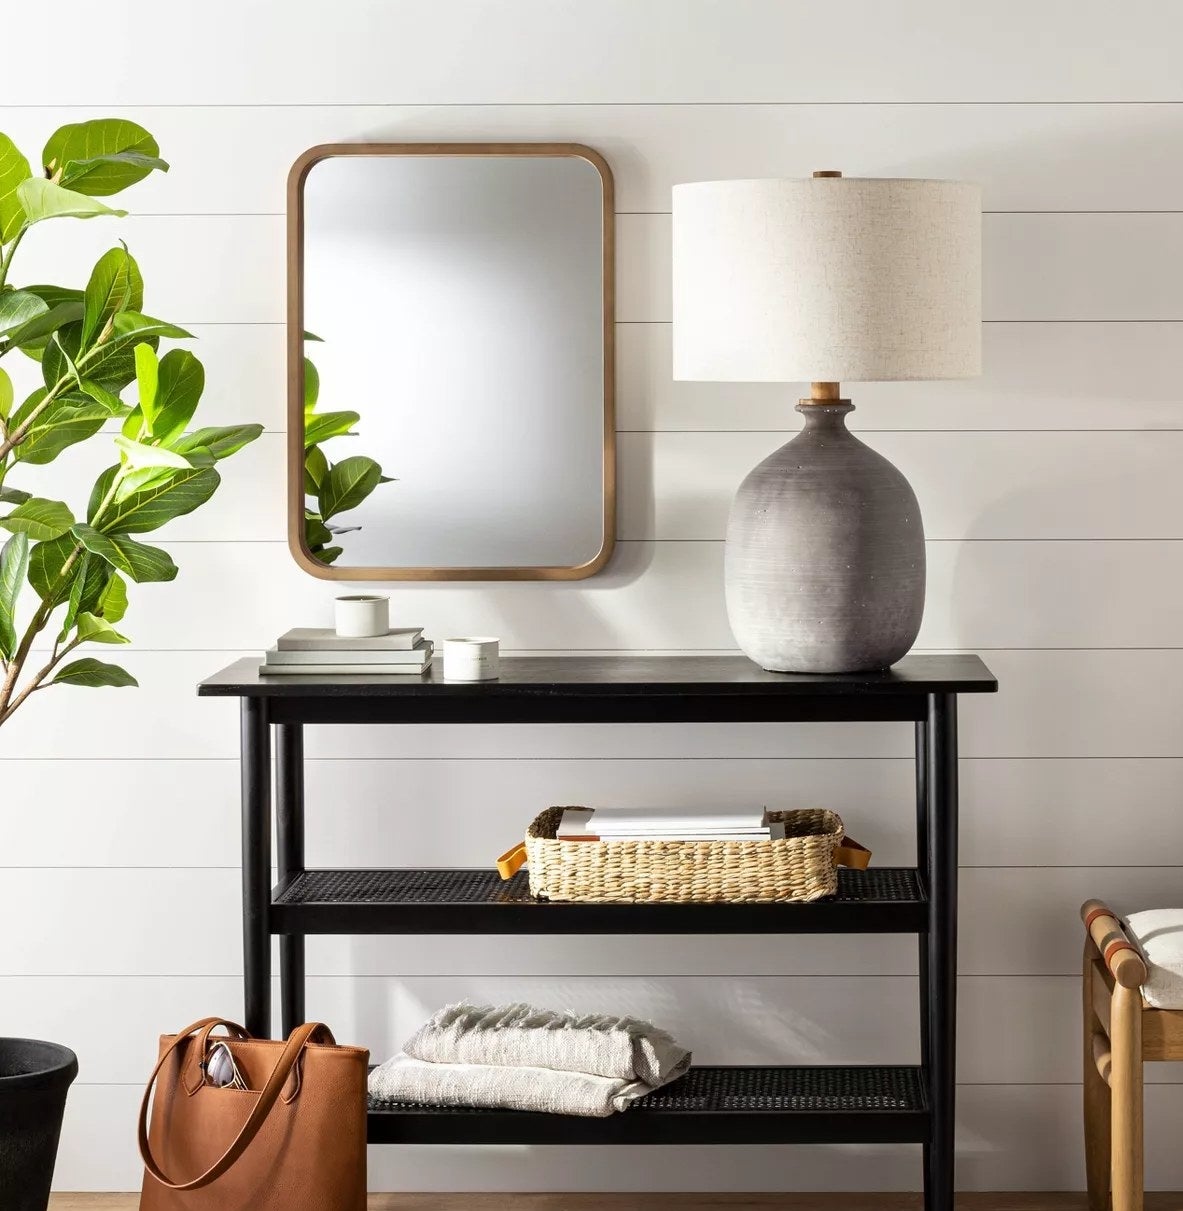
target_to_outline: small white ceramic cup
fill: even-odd
[[[355,638],[381,636],[389,632],[389,597],[382,595],[353,595],[336,598],[334,602],[335,629],[338,636]]]
[[[499,675],[499,640],[491,637],[446,638],[443,642],[444,674],[445,680],[474,681],[496,679]]]

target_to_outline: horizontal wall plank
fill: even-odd
[[[775,101],[1026,101],[1179,100],[1178,65],[1172,53],[1181,29],[1173,6],[1131,0],[1115,37],[1111,9],[1099,0],[1053,0],[1034,7],[1010,0],[975,8],[950,7],[935,0],[910,0],[903,10],[866,0],[842,0],[822,7],[804,1],[751,0],[736,6],[684,0],[604,0],[591,8],[574,0],[519,0],[509,18],[500,6],[463,0],[442,7],[346,0],[333,10],[333,23],[294,20],[277,24],[264,9],[212,0],[194,20],[166,24],[161,32],[183,38],[187,53],[182,59],[146,60],[119,31],[139,27],[155,10],[143,0],[117,0],[101,19],[83,5],[70,8],[71,36],[59,51],[52,83],[31,61],[14,61],[10,88],[26,104],[132,105],[254,102],[325,103],[403,100],[425,104],[488,103]],[[786,47],[841,46],[846,70],[835,74],[823,57],[795,56],[786,70]],[[10,32],[14,42],[33,44],[43,31],[30,13],[17,12]],[[86,70],[100,51],[105,68],[100,80]]]
[[[151,314],[183,326],[201,322],[282,323],[284,317],[285,263],[284,219],[277,216],[237,215],[205,216],[131,216],[121,220],[99,217],[87,222],[63,222],[34,227],[13,260],[13,284],[50,281],[63,285],[84,286],[94,261],[119,240],[124,240],[142,270],[145,282],[145,308]]]
[[[848,423],[851,430],[1150,430],[1183,428],[1183,375],[1179,364],[1180,325],[1168,322],[1114,322],[1088,323],[994,323],[983,326],[984,375],[977,379],[920,383],[863,383],[847,389],[857,406]],[[807,392],[803,384],[676,383],[671,379],[670,324],[617,325],[617,423],[621,431],[797,431],[800,419],[793,409],[797,399]],[[199,414],[205,424],[261,423],[274,433],[286,430],[284,331],[282,325],[196,324],[192,348],[205,365],[207,385]],[[29,365],[21,382],[30,391],[36,383]]]
[[[396,978],[314,977],[307,982],[307,1016],[329,1023],[339,1041],[369,1047],[373,1063],[393,1054],[437,1008],[466,999],[479,1005],[522,1001],[579,1013],[610,1012],[655,1021],[691,1049],[699,1064],[864,1063],[918,1063],[917,985],[914,977],[670,977],[529,977],[480,975]],[[89,1014],[81,1020],[70,995],[73,977],[0,978],[8,1032],[64,1039],[78,1053],[83,1084],[135,1084],[145,1078],[155,1058],[158,1035],[212,1014],[237,1015],[243,992],[237,976],[162,979],[147,977],[91,977],[82,982]],[[1067,1025],[1079,1016],[1079,977],[966,977],[960,981],[959,1080],[966,1084],[1077,1083],[1080,1079],[1079,1042]],[[1176,1063],[1148,1066],[1147,1079],[1164,1083],[1183,1082],[1183,1069]]]
[[[82,869],[66,870],[8,870],[0,887],[0,906],[9,919],[22,919],[23,927],[0,937],[0,971],[14,975],[226,975],[241,971],[238,871],[221,869]],[[914,970],[914,941],[902,948],[893,944],[907,939],[784,937],[771,947],[766,938],[656,939],[639,946],[635,937],[587,937],[576,948],[563,938],[464,937],[318,938],[309,947],[309,971],[319,974],[437,974],[510,972],[551,976],[583,974],[856,974],[863,971],[905,974]],[[964,975],[1070,975],[1079,969],[1081,929],[1077,909],[1084,900],[1098,896],[1120,912],[1178,905],[1179,867],[968,868],[961,871],[959,972]],[[144,906],[169,904],[168,913],[144,913]],[[896,966],[902,952],[910,956],[906,965]]]
[[[1173,269],[1183,251],[1183,212],[1146,214],[995,213],[983,216],[983,317],[989,321],[1183,320],[1183,284]],[[249,214],[208,216],[133,216],[121,221],[103,219],[34,230],[21,249],[13,278],[18,283],[33,280],[81,284],[94,260],[118,238],[126,240],[149,285],[151,311],[177,323],[281,323],[284,315],[284,221],[282,216]],[[621,214],[617,221],[617,320],[626,323],[670,321],[670,216],[665,214]]]
[[[1183,460],[1183,433],[1040,432],[908,433],[869,433],[864,440],[903,471],[918,496],[929,540],[1183,538],[1183,480],[1174,472]],[[619,446],[620,496],[619,536],[628,539],[723,539],[732,498],[747,473],[786,442],[785,433],[622,434]]]
[[[822,163],[842,167],[848,175],[959,178],[981,182],[986,210],[1178,210],[1183,200],[1183,168],[1170,152],[1183,138],[1183,105],[1042,104],[677,105],[417,106],[380,105],[218,106],[105,108],[103,113],[136,121],[156,135],[170,173],[154,175],[123,196],[135,212],[168,214],[283,213],[287,172],[298,155],[313,145],[338,142],[547,141],[587,143],[605,154],[614,172],[617,208],[623,212],[670,210],[670,190],[675,183],[704,179],[807,175]],[[34,159],[54,128],[94,117],[94,107],[10,107],[5,108],[4,131]]]
[[[874,851],[876,864],[906,864],[914,861],[913,768],[910,757],[850,760],[797,757],[605,760],[520,757],[453,760],[323,758],[307,761],[308,861],[313,865],[487,865],[541,808],[556,802],[618,805],[756,803],[785,807],[825,804],[840,812],[854,834]],[[2,865],[10,867],[238,866],[238,762],[227,758],[214,760],[0,760],[5,799],[19,808],[10,814]],[[1137,865],[1147,858],[1145,837],[1172,837],[1183,792],[1183,759],[964,759],[961,763],[961,861],[964,866]],[[1112,812],[1119,802],[1124,817],[1139,821],[1138,829],[1114,829]]]
[[[969,696],[961,703],[960,753],[967,757],[1092,757],[1177,758],[1179,717],[1183,717],[1183,652],[1154,650],[1056,651],[991,651],[986,656],[1002,687],[999,695]],[[458,728],[446,726],[309,728],[306,750],[311,757],[585,757],[598,759],[814,756],[903,757],[911,753],[912,735],[908,724],[857,725],[789,724],[718,725],[484,726]],[[0,740],[0,758],[235,757],[238,751],[238,710],[235,700],[196,698],[196,683],[246,651],[120,652],[119,660],[140,679],[140,690],[103,691],[99,710],[94,691],[64,685],[37,697],[5,724]]]
[[[1183,427],[1183,380],[1179,366],[1180,327],[1170,322],[1021,323],[996,321],[983,327],[983,373],[981,378],[951,381],[849,384],[845,392],[857,406],[847,421],[852,430],[931,429],[935,430],[1154,429]],[[796,431],[800,422],[793,406],[808,390],[805,384],[752,384],[675,382],[671,375],[670,324],[622,324],[618,326],[618,422],[621,430]]]
[[[979,649],[1171,647],[1180,643],[1174,591],[1183,581],[1183,543],[1164,541],[1032,542],[979,541],[963,543],[929,543],[927,605],[917,644],[920,649],[975,648]],[[621,543],[606,570],[588,581],[467,584],[407,583],[396,588],[396,622],[427,626],[428,636],[479,633],[499,635],[506,650],[734,650],[724,603],[722,542]],[[328,624],[333,595],[349,591],[346,581],[327,584],[300,572],[283,543],[175,543],[170,548],[181,570],[176,582],[135,585],[124,629],[140,648],[165,650],[177,647],[265,649],[294,622]]]
[[[868,434],[865,440],[904,472],[918,495],[929,540],[1088,539],[1178,539],[1183,537],[1183,480],[1174,471],[1183,460],[1183,429],[1171,433],[1138,432],[901,432]],[[630,540],[722,540],[733,495],[747,473],[788,439],[789,433],[624,433],[618,441],[618,537]],[[269,432],[220,468],[224,484],[208,504],[157,532],[161,541],[284,542],[286,533],[286,435]],[[52,465],[23,467],[10,481],[36,494],[72,502],[80,513],[84,504],[80,491],[119,456],[112,443],[97,438],[67,449]]]
[[[369,1183],[372,1190],[460,1191],[549,1191],[558,1189],[643,1191],[667,1189],[740,1192],[784,1190],[909,1190],[920,1188],[919,1148],[896,1146],[807,1147],[621,1148],[597,1147],[373,1147],[369,1156]],[[1078,1188],[1083,1181],[1078,1085],[963,1086],[958,1093],[957,1170],[960,1190],[1060,1190]],[[131,1131],[141,1092],[138,1086],[75,1086],[70,1095],[55,1179],[56,1189],[124,1190],[138,1188],[141,1171]],[[1183,1158],[1177,1145],[1177,1124],[1183,1112],[1183,1087],[1156,1084],[1146,1089],[1147,1188],[1178,1189],[1183,1183]]]

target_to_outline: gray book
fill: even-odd
[[[396,649],[304,650],[281,650],[277,647],[266,650],[265,662],[269,667],[290,666],[307,669],[325,666],[348,664],[370,665],[414,670],[424,667],[432,658],[433,646],[430,641],[423,641],[411,650]]]
[[[278,639],[276,647],[281,651],[362,651],[367,652],[409,650],[414,648],[422,635],[423,628],[395,628],[382,635],[363,638],[338,636],[332,628],[312,628],[303,627],[292,629]]]
[[[264,663],[259,666],[259,671],[262,675],[299,676],[380,675],[395,678],[415,678],[422,677],[430,666],[426,664],[422,667],[405,665],[377,664],[362,664],[358,663],[323,665],[275,665]]]

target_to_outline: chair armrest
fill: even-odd
[[[1089,900],[1081,907],[1081,916],[1090,937],[1115,982],[1122,987],[1137,988],[1146,982],[1148,975],[1146,966],[1140,950],[1135,941],[1129,937],[1117,916],[1100,900]]]

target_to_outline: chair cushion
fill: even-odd
[[[1130,936],[1138,944],[1147,963],[1148,977],[1142,989],[1146,1004],[1154,1008],[1175,1010],[1183,1009],[1183,908],[1146,910],[1131,915],[1125,920]]]

